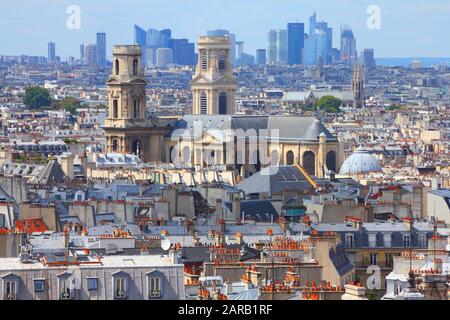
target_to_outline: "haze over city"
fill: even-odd
[[[400,0],[396,1],[378,0],[356,0],[320,1],[288,0],[279,1],[265,0],[214,0],[210,1],[192,0],[137,0],[131,4],[126,0],[102,1],[81,0],[43,1],[20,0],[16,1],[2,1],[2,9],[0,13],[0,36],[2,43],[0,54],[11,54],[46,55],[48,41],[56,42],[58,54],[63,58],[70,56],[77,56],[80,43],[94,41],[95,32],[103,31],[107,33],[109,44],[133,44],[133,25],[158,29],[170,28],[176,38],[187,38],[194,43],[198,36],[206,34],[206,30],[220,28],[229,30],[245,43],[245,51],[254,54],[255,50],[266,46],[267,30],[285,28],[287,22],[304,22],[307,28],[309,16],[316,12],[319,21],[327,21],[333,29],[333,46],[338,46],[340,25],[347,24],[351,26],[358,42],[358,50],[365,48],[375,48],[378,57],[450,57],[450,41],[441,41],[447,37],[450,2],[443,0]],[[65,26],[69,15],[65,11],[69,5],[78,5],[81,10],[81,28],[77,30],[70,30]],[[373,30],[366,28],[369,15],[366,11],[371,4],[381,8],[381,28]],[[111,46],[108,46],[108,57],[111,57]]]

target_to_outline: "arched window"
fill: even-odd
[[[114,99],[116,100],[113,100],[113,118],[117,119],[118,117],[118,100]]]
[[[308,151],[303,154],[303,158],[302,165],[306,172],[311,175],[315,175],[315,155],[313,152],[309,151]]]
[[[138,61],[139,60],[135,59],[133,61],[133,75],[137,75],[138,73]]]
[[[202,52],[201,50],[201,66],[202,70],[205,70],[205,72],[208,68],[208,64],[207,53],[204,49]]]
[[[221,92],[219,95],[219,114],[227,114],[227,94],[225,92]]]
[[[207,114],[208,109],[207,96],[205,92],[202,92],[200,95],[200,114]]]
[[[329,151],[326,156],[326,163],[327,169],[332,171],[335,172],[336,172],[336,152],[334,151]]]
[[[292,151],[288,151],[286,155],[286,165],[293,165],[294,163],[294,153]]]
[[[119,75],[119,61],[117,58],[115,61],[115,75]]]

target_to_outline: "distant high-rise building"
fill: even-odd
[[[171,39],[169,46],[173,51],[173,63],[180,65],[191,65],[191,66],[196,64],[195,45],[194,43],[189,43],[188,39]]]
[[[305,41],[305,54],[304,56],[305,64],[309,65],[322,64],[327,64],[331,63],[332,59],[332,43],[333,39],[332,32],[332,28],[328,26],[328,22],[317,22],[315,13],[309,19],[310,23],[308,36]]]
[[[341,59],[342,61],[351,65],[355,63],[356,63],[357,56],[356,43],[352,29],[347,25],[343,25],[342,27],[341,25],[341,50],[340,48],[341,55]]]
[[[161,48],[169,48],[171,37],[171,33],[172,33],[171,29],[164,29],[160,31],[160,44]]]
[[[257,49],[256,52],[256,64],[259,65],[265,65],[266,63],[266,49]]]
[[[106,65],[106,33],[102,32],[98,32],[96,36],[97,43],[96,41],[97,49],[97,65],[103,67],[107,66]]]
[[[55,43],[51,42],[49,42],[48,45],[48,61],[51,62],[55,62],[56,60],[56,54]]]
[[[156,65],[161,68],[164,68],[168,66],[169,65],[173,64],[173,50],[169,48],[158,48],[157,51],[156,56],[157,56],[156,60]]]
[[[84,62],[84,44],[80,44],[80,60]]]
[[[146,39],[147,38],[146,31],[140,27],[136,25],[134,25],[134,44],[142,46],[141,47],[142,60],[144,63],[145,59],[145,55]]]
[[[270,30],[268,33],[267,41],[267,45],[266,58],[267,63],[272,64],[276,62],[277,60],[277,31],[275,30]]]
[[[374,55],[374,49],[364,49],[362,54],[361,57],[361,63],[365,68],[366,70],[370,70],[375,68],[376,67],[376,63]]]
[[[93,66],[97,65],[97,45],[95,44],[85,44],[84,47],[84,64],[86,65]]]
[[[288,49],[288,35],[287,30],[278,30],[277,33],[277,40],[276,44],[277,44],[276,50],[277,54],[277,62],[282,64],[286,64],[287,63]]]
[[[288,52],[287,63],[290,65],[303,64],[303,53],[305,44],[305,40],[304,23],[288,23],[287,27],[288,35]]]
[[[244,52],[244,42],[242,41],[236,41],[237,56],[236,57],[237,60],[241,60],[242,59],[242,55]]]

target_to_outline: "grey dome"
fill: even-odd
[[[380,164],[376,158],[375,158],[365,150],[359,147],[355,152],[346,159],[341,167],[339,174],[342,175],[351,175],[367,173],[372,172],[381,172],[382,168]]]

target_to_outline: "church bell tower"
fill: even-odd
[[[361,66],[357,64],[354,70],[354,72],[352,82],[353,102],[353,106],[356,108],[360,108],[364,107],[364,84]]]
[[[225,37],[200,37],[198,41],[198,65],[197,63],[195,74],[191,83],[193,96],[193,103],[192,114],[216,115],[221,114],[234,114],[235,100],[235,96],[237,88],[237,82],[233,74],[233,69],[230,56],[231,47],[229,38]]]

